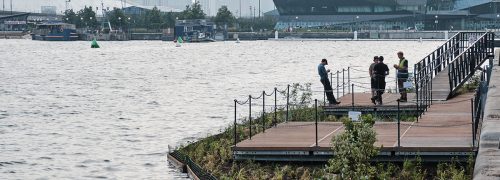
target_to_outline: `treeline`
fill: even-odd
[[[275,19],[267,17],[261,18],[236,18],[230,10],[228,10],[227,6],[222,6],[215,17],[207,17],[202,8],[201,4],[198,2],[191,5],[186,6],[186,9],[181,12],[161,12],[156,6],[151,10],[147,10],[143,13],[139,14],[125,14],[122,9],[115,8],[112,10],[107,12],[106,15],[107,20],[101,20],[104,21],[109,21],[112,27],[116,28],[117,27],[125,30],[130,28],[137,29],[159,30],[169,28],[174,28],[176,20],[201,19],[208,19],[216,23],[221,28],[227,26],[230,31],[256,31],[260,29],[273,29],[276,23]],[[65,11],[63,21],[67,23],[75,24],[77,28],[86,28],[97,29],[102,26],[97,20],[96,13],[91,6],[90,6],[75,12],[71,9]]]

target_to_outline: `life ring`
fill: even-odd
[[[60,27],[59,30],[61,33],[64,31],[63,27]]]

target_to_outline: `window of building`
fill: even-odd
[[[339,6],[337,10],[339,11],[337,12],[371,12],[371,8],[368,6]]]
[[[388,12],[392,11],[392,8],[387,6],[374,6],[374,12]]]

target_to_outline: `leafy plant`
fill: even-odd
[[[340,177],[343,179],[369,179],[373,177],[376,169],[370,165],[369,160],[378,153],[378,148],[374,147],[374,144],[376,140],[376,134],[373,129],[374,121],[371,115],[366,116],[361,116],[361,123],[353,122],[348,118],[343,118],[343,121],[345,128],[344,132],[332,138],[332,149],[335,153],[335,157],[329,161],[328,170],[333,173],[340,173]]]

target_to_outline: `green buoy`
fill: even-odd
[[[93,39],[92,43],[91,44],[91,48],[100,48],[98,44],[97,43],[96,39]]]

